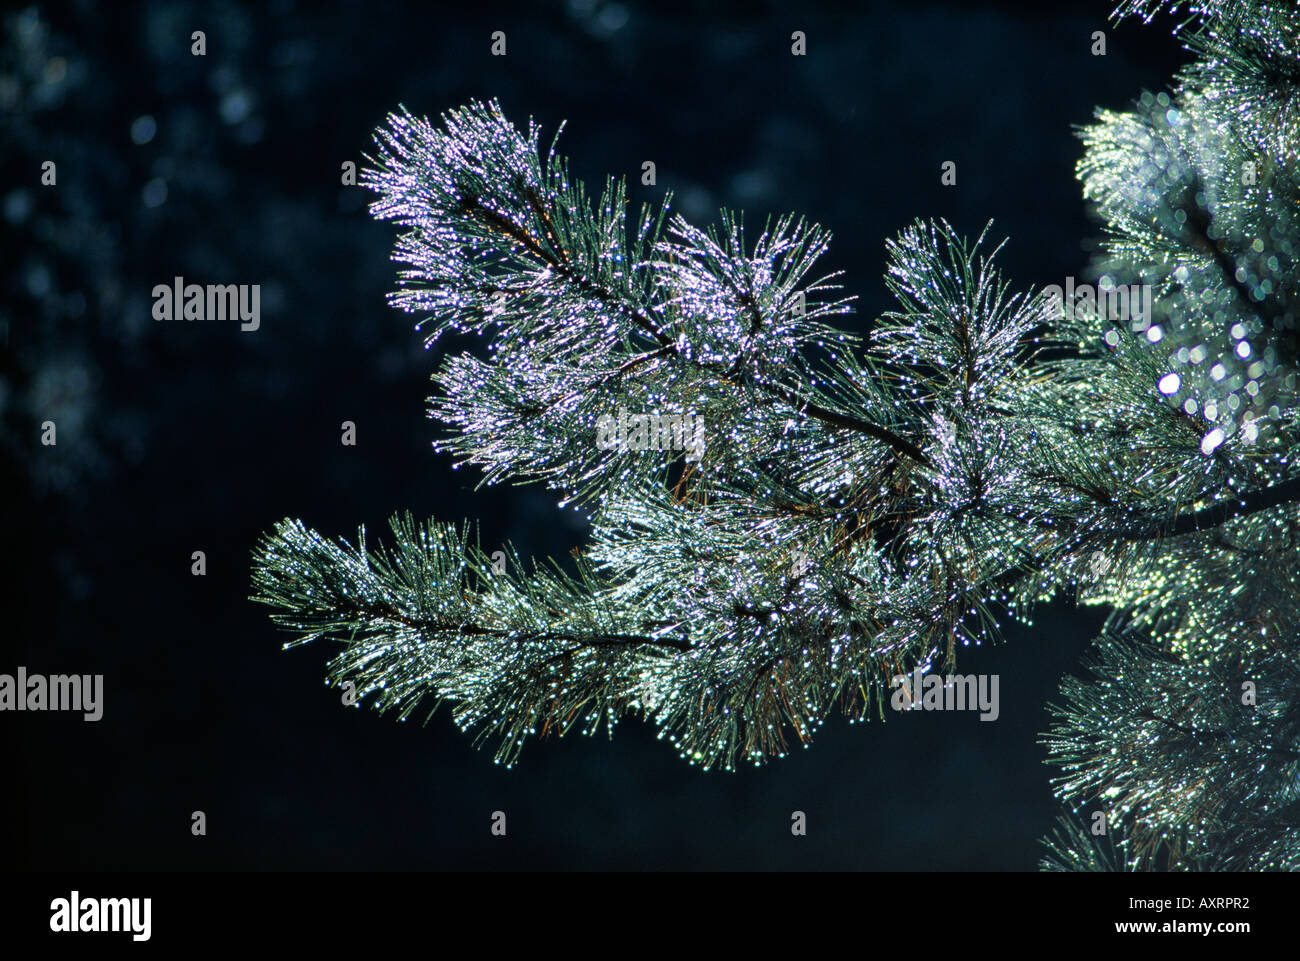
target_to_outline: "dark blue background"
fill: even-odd
[[[394,229],[367,218],[365,190],[340,186],[340,165],[370,148],[370,131],[399,103],[426,114],[494,95],[517,123],[570,121],[560,145],[584,180],[626,173],[634,202],[674,190],[677,209],[702,224],[724,203],[753,215],[794,210],[831,227],[836,239],[824,267],[845,270],[860,330],[887,307],[883,243],[915,217],[942,216],[973,236],[993,217],[1007,275],[1020,290],[1083,275],[1096,234],[1072,171],[1081,149],[1072,132],[1098,105],[1122,110],[1143,88],[1160,89],[1181,59],[1168,23],[1107,25],[1107,3],[850,3],[618,4],[595,1],[464,12],[428,4],[73,4],[8,15],[0,90],[5,146],[0,190],[8,245],[0,322],[0,448],[6,557],[1,671],[104,673],[105,717],[97,725],[54,714],[0,714],[5,804],[0,846],[10,866],[64,868],[776,868],[1033,869],[1056,812],[1037,735],[1048,724],[1044,706],[1100,624],[1100,613],[1053,605],[997,648],[967,653],[959,669],[1001,674],[1001,719],[921,713],[864,725],[830,721],[810,749],[761,769],[703,774],[688,766],[641,721],[624,721],[614,737],[532,743],[515,771],[500,769],[440,712],[426,728],[344,708],[323,684],[324,646],[279,651],[286,639],[249,600],[249,553],[259,534],[285,515],[349,539],[360,522],[377,531],[393,511],[480,520],[484,545],[512,539],[524,555],[564,555],[585,533],[544,488],[472,489],[478,478],[430,451],[438,427],[423,415],[433,364],[408,316],[387,308]],[[152,321],[150,290],[179,274],[189,282],[262,284],[262,329],[244,334],[235,322]],[[157,121],[152,141],[134,144],[131,124],[146,113]],[[38,423],[57,421],[58,447],[38,446]],[[489,835],[490,812],[508,812],[509,837]],[[809,836],[790,836],[790,811],[807,812]],[[508,56],[489,56],[491,31],[507,32]],[[40,186],[40,163],[58,162],[58,186]],[[358,446],[339,445],[340,421],[357,423]],[[657,163],[658,187],[639,186],[642,161]],[[191,551],[207,552],[208,576],[190,576]],[[208,836],[190,836],[191,811],[207,812]],[[1108,55],[1089,54],[1094,29],[1108,30]],[[790,56],[790,32],[807,33],[808,56]],[[190,56],[191,31],[206,31],[207,56]],[[957,162],[958,185],[940,186],[942,161]]]

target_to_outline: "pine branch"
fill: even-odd
[[[1300,503],[1300,477],[1295,477],[1270,486],[1252,491],[1242,496],[1220,502],[1188,514],[1181,514],[1152,526],[1129,528],[1120,535],[1131,538],[1166,537],[1183,535],[1212,529],[1230,521],[1289,504]]]
[[[572,574],[554,565],[525,572],[511,551],[503,567],[454,527],[393,519],[393,546],[371,553],[285,520],[254,553],[255,595],[301,643],[325,637],[342,645],[329,677],[405,718],[424,702],[448,702],[460,727],[500,738],[497,760],[513,764],[527,738],[596,730],[632,713],[652,722],[689,763],[732,770],[740,760],[762,763],[810,741],[830,712],[881,716],[891,677],[954,662],[962,647],[995,639],[1002,612],[1021,614],[1062,588],[1114,610],[1091,680],[1067,680],[1049,743],[1063,802],[1106,801],[1120,841],[1099,843],[1071,813],[1048,844],[1045,869],[1261,869],[1299,865],[1295,645],[1300,603],[1300,478],[1295,476],[1297,388],[1293,361],[1263,335],[1289,326],[1296,296],[1290,238],[1300,233],[1300,189],[1278,173],[1289,149],[1266,125],[1243,130],[1246,104],[1282,117],[1291,107],[1283,42],[1233,35],[1239,24],[1279,25],[1261,6],[1199,5],[1198,12],[1218,20],[1195,41],[1217,59],[1185,74],[1176,98],[1148,95],[1131,115],[1100,113],[1079,172],[1111,232],[1105,269],[1153,287],[1152,315],[1117,318],[1099,296],[1052,317],[1050,293],[1012,294],[981,234],[969,243],[946,222],[914,222],[887,244],[886,284],[896,300],[864,344],[828,322],[850,309],[833,276],[810,280],[830,234],[791,215],[767,221],[755,239],[730,211],[706,231],[650,206],[629,221],[624,182],[607,179],[594,202],[532,123],[521,133],[490,102],[448,112],[440,130],[406,113],[390,117],[364,182],[378,193],[372,213],[400,224],[398,308],[427,314],[430,343],[448,330],[486,335],[486,359],[465,352],[442,359],[430,412],[451,431],[441,447],[484,469],[483,481],[543,479],[589,510],[593,536]],[[701,441],[689,453],[658,425],[700,417]],[[1258,708],[1243,711],[1233,699],[1243,678],[1259,685]],[[1245,184],[1238,167],[1266,155],[1263,185]]]

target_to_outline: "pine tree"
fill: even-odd
[[[1058,797],[1099,807],[1115,837],[1098,835],[1072,812],[1063,817],[1042,865],[1046,869],[1297,870],[1300,866],[1300,583],[1296,468],[1297,248],[1300,238],[1300,7],[1260,0],[1126,1],[1115,14],[1150,19],[1163,9],[1187,15],[1177,29],[1196,58],[1177,78],[1171,94],[1143,94],[1134,112],[1101,111],[1082,135],[1086,150],[1078,174],[1109,230],[1101,273],[1154,289],[1154,318],[1143,334],[1158,390],[1201,436],[1202,461],[1195,478],[1166,475],[1184,510],[1165,536],[1085,588],[1082,600],[1112,607],[1106,634],[1096,642],[1090,679],[1066,678],[1046,745],[1064,774],[1057,782]]]
[[[1271,3],[1210,1],[1190,4],[1188,47],[1198,55],[1169,94],[1145,95],[1131,114],[1098,113],[1078,171],[1109,232],[1092,296],[1014,292],[997,267],[988,228],[971,243],[943,222],[915,222],[887,244],[886,284],[898,303],[861,339],[832,325],[853,301],[814,267],[831,240],[827,231],[792,215],[768,221],[754,238],[736,212],[703,231],[670,212],[671,199],[628,217],[625,184],[612,178],[590,196],[533,121],[521,132],[489,101],[447,112],[438,127],[403,110],[379,130],[364,183],[378,195],[371,212],[404,228],[394,255],[404,266],[392,304],[422,316],[429,343],[450,332],[481,335],[487,357],[456,353],[440,362],[430,414],[449,428],[441,448],[483,471],[483,482],[542,480],[590,517],[592,540],[571,567],[489,556],[466,526],[394,517],[389,545],[331,539],[285,519],[255,549],[254,595],[301,644],[322,637],[343,643],[328,678],[404,719],[448,701],[461,728],[498,740],[496,760],[512,765],[528,737],[608,729],[629,712],[651,720],[689,762],[706,769],[764,762],[808,741],[830,712],[883,717],[893,677],[940,668],[952,673],[960,648],[998,638],[999,621],[1062,594],[1112,609],[1088,679],[1067,678],[1047,744],[1066,811],[1042,865],[1047,869],[1300,868],[1300,681],[1295,660],[1300,625],[1294,244],[1300,242],[1295,120],[1300,13]],[[1115,14],[1152,16],[1163,4],[1132,2]],[[1088,806],[1104,813],[1107,833],[1096,837]]]

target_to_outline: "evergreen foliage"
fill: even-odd
[[[650,719],[689,762],[708,769],[763,762],[809,741],[831,711],[883,716],[892,678],[920,669],[953,671],[959,649],[998,637],[998,621],[1061,594],[1112,610],[1087,678],[1066,678],[1047,744],[1065,811],[1042,866],[1064,870],[1300,868],[1300,677],[1295,659],[1300,622],[1296,375],[1300,15],[1293,5],[1223,0],[1171,5],[1133,0],[1117,16],[1184,10],[1189,49],[1197,56],[1168,94],[1144,94],[1131,113],[1098,112],[1078,174],[1108,229],[1095,297],[1067,303],[1049,291],[1014,292],[998,271],[988,229],[971,243],[943,222],[915,222],[887,244],[886,282],[898,304],[859,339],[832,324],[852,307],[835,278],[815,272],[829,232],[792,215],[768,221],[754,237],[738,212],[701,231],[670,211],[670,200],[629,217],[622,180],[589,194],[534,123],[519,131],[492,101],[448,111],[439,127],[403,111],[381,128],[365,182],[378,196],[371,211],[403,228],[394,256],[403,266],[393,305],[419,315],[429,343],[450,332],[482,335],[487,357],[458,353],[441,361],[430,414],[449,429],[442,448],[483,471],[483,482],[541,480],[590,514],[593,540],[572,568],[493,561],[464,527],[395,517],[388,547],[333,540],[286,519],[255,550],[254,595],[301,644],[322,637],[343,643],[329,678],[403,718],[448,701],[460,727],[497,741],[497,760],[512,765],[528,737],[612,727],[626,713]],[[702,418],[703,450],[690,451],[660,427],[674,418]],[[1117,290],[1151,289],[1151,314],[1115,310]],[[603,443],[619,413],[644,414],[629,437]],[[1105,812],[1108,834],[1094,836],[1088,809]]]

